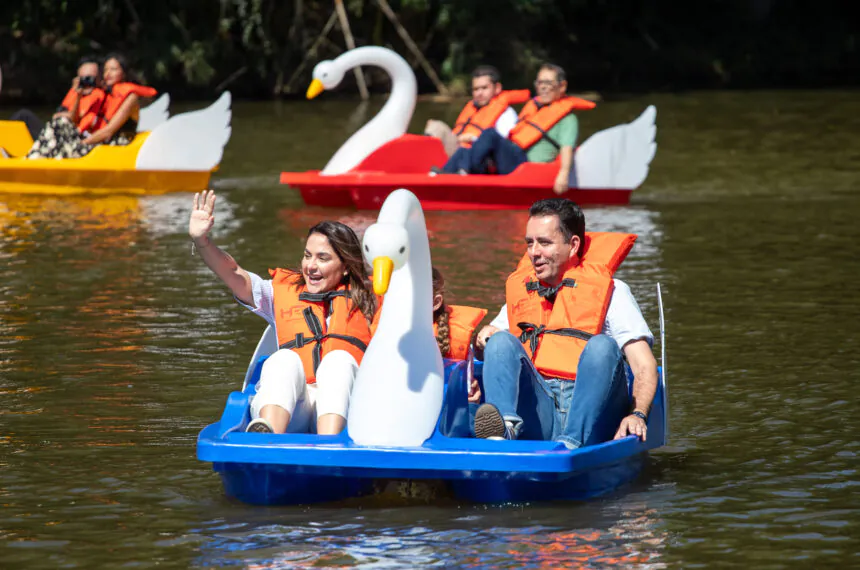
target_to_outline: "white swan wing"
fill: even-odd
[[[644,181],[648,173],[650,163],[655,155],[657,146],[654,141],[656,133],[656,109],[652,104],[635,120],[629,124],[618,125],[596,133],[590,137],[578,148],[574,157],[577,187],[582,188],[615,189],[635,189]]]
[[[216,102],[204,109],[173,116],[153,130],[142,145],[137,157],[136,170],[142,170],[208,171],[218,165],[222,157],[223,149],[231,136],[231,97],[229,92],[225,92]]]
[[[170,101],[169,94],[165,93],[158,98],[145,108],[140,109],[138,121],[137,132],[142,132],[151,131],[161,124],[167,121],[169,114],[168,110]]]

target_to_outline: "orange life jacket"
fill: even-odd
[[[360,309],[354,307],[347,287],[342,285],[335,290],[327,293],[313,294],[307,292],[304,286],[297,287],[297,273],[284,269],[270,270],[274,296],[275,324],[279,348],[293,349],[301,357],[308,385],[316,382],[315,374],[321,360],[325,355],[334,350],[346,350],[360,363],[371,337],[370,328],[364,315]],[[330,325],[326,325],[326,316],[330,316]]]
[[[453,130],[454,135],[469,134],[478,137],[483,131],[494,127],[497,121],[510,105],[524,103],[529,100],[530,94],[529,90],[516,90],[514,91],[503,91],[498,95],[494,97],[485,105],[479,108],[471,100],[463,109],[456,120]],[[464,146],[471,146],[470,142]]]
[[[544,287],[537,279],[529,257],[525,256],[506,282],[506,298],[510,332],[519,337],[539,372],[545,377],[575,380],[579,358],[588,340],[593,336],[602,332],[613,289],[612,276],[632,248],[637,236],[633,234],[601,232],[586,234],[582,257],[579,264],[565,272],[554,303],[539,295],[539,290]]]
[[[441,356],[457,360],[465,360],[475,331],[478,325],[487,314],[487,310],[468,306],[448,305],[449,323],[450,348],[448,353]],[[434,336],[438,335],[438,326],[434,322]]]
[[[92,128],[86,129],[93,133],[103,127],[111,120],[127,97],[132,93],[136,94],[140,97],[153,97],[157,95],[157,91],[153,88],[129,82],[122,82],[114,85],[106,92],[106,96],[101,107],[91,119]],[[136,109],[131,118],[137,120],[137,111]]]
[[[509,139],[526,151],[544,137],[557,148],[561,148],[560,144],[548,135],[549,130],[562,119],[575,110],[586,110],[594,108],[596,103],[575,97],[565,97],[549,104],[539,106],[534,98],[528,101],[519,113],[519,120],[509,134]]]
[[[88,130],[93,120],[103,105],[106,94],[101,88],[93,88],[89,94],[81,94],[78,106],[78,115],[79,119],[77,125],[78,129],[82,132]],[[70,89],[60,105],[70,111],[74,105],[76,94],[75,89]],[[98,129],[89,129],[93,132]]]

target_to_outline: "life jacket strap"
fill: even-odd
[[[328,312],[332,313],[332,304],[335,297],[345,297],[349,298],[349,289],[344,289],[342,290],[336,290],[323,293],[315,293],[303,292],[299,294],[299,300],[318,303],[327,302],[328,304]]]
[[[560,284],[554,287],[550,287],[543,285],[538,281],[530,281],[526,283],[526,291],[537,291],[539,296],[546,298],[554,297],[562,287],[569,287],[576,288],[576,283],[575,279],[569,278],[564,278]]]
[[[541,138],[530,146],[533,146],[542,139],[546,139],[550,144],[560,151],[561,145],[553,138],[549,135],[549,133],[533,122],[526,119],[523,121],[528,125],[538,130],[541,134]]]
[[[463,123],[459,125],[459,131],[458,129],[454,134],[459,135],[463,133],[468,126],[472,126],[477,129],[482,133],[483,133],[485,129],[476,124],[472,122],[473,118],[477,115],[477,112],[481,109],[479,109]],[[455,125],[455,130],[458,126],[458,125]]]
[[[532,353],[533,354],[537,349],[541,336],[545,334],[552,334],[566,337],[577,338],[586,341],[590,340],[594,335],[581,330],[572,328],[548,329],[543,325],[536,325],[526,322],[521,322],[516,325],[522,330],[519,340],[523,343],[528,342]]]
[[[366,351],[367,345],[359,339],[353,336],[330,333],[324,334],[321,322],[310,307],[306,307],[302,312],[303,318],[312,335],[306,337],[303,332],[296,334],[295,339],[279,346],[282,349],[299,349],[308,344],[315,343],[312,354],[313,362],[313,370],[315,375],[321,360],[322,341],[328,338],[332,338],[348,342],[363,352]],[[330,303],[335,296],[348,296],[347,290],[315,294],[302,292],[299,296],[300,300],[319,302],[327,301]]]

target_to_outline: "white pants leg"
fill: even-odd
[[[325,355],[321,361],[316,374],[316,409],[317,417],[327,414],[338,414],[346,419],[348,412],[350,395],[358,370],[358,365],[355,358],[349,353],[343,350],[335,350]]]
[[[313,400],[307,388],[305,373],[300,357],[291,349],[281,349],[269,356],[263,365],[258,383],[256,387],[257,391],[250,404],[252,420],[258,418],[263,407],[267,405],[278,405],[292,415],[287,428],[287,433],[304,433],[316,431],[316,414]]]
[[[354,357],[346,351],[338,350],[326,354],[321,361],[316,374],[316,385],[307,385],[301,360],[295,352],[289,349],[280,349],[269,357],[263,365],[256,393],[250,404],[252,420],[258,418],[263,407],[267,405],[277,405],[291,414],[291,419],[287,428],[287,433],[315,433],[317,416],[332,413],[347,417],[350,395],[358,369],[358,365]]]

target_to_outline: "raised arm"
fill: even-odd
[[[76,75],[73,79],[71,92],[65,96],[57,112],[52,115],[52,118],[66,117],[76,124],[79,117],[76,116],[78,110],[81,94],[81,90],[79,86],[79,79]],[[72,115],[72,108],[74,107],[75,116]]]
[[[107,125],[97,131],[83,140],[85,144],[97,144],[109,140],[122,126],[128,120],[139,103],[139,99],[138,95],[134,93],[129,93],[126,97],[113,117],[108,121]]]
[[[205,263],[225,284],[237,299],[247,305],[253,307],[254,303],[250,276],[231,256],[212,243],[208,235],[214,224],[214,209],[216,198],[214,191],[209,190],[201,193],[195,193],[193,201],[193,208],[189,223],[189,234],[197,250]]]

